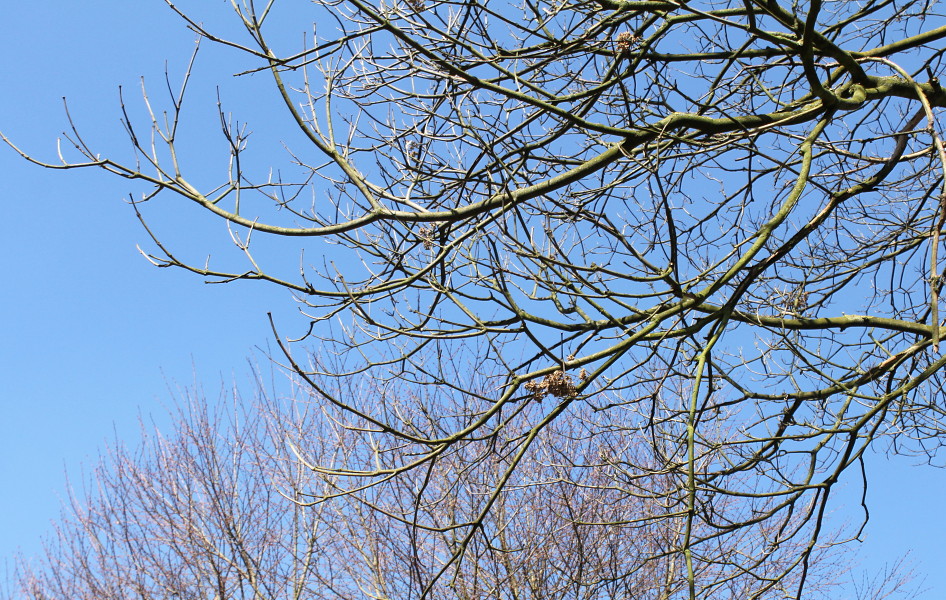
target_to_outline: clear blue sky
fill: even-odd
[[[107,439],[135,440],[139,415],[161,421],[173,389],[201,382],[213,398],[223,382],[246,381],[255,346],[265,347],[270,337],[266,311],[291,317],[296,311],[287,293],[257,285],[211,286],[181,272],[153,268],[135,249],[147,239],[125,200],[133,185],[93,172],[52,172],[28,165],[5,147],[0,148],[0,251],[4,257],[0,318],[3,338],[0,387],[0,555],[7,557],[18,547],[28,553],[38,549],[38,539],[58,513],[59,502],[66,489],[65,470],[78,482],[82,465],[92,466]],[[141,75],[157,88],[162,81],[166,58],[173,73],[180,74],[192,49],[193,37],[161,1],[8,2],[5,7],[5,51],[0,63],[0,130],[36,153],[54,160],[56,139],[66,126],[61,97],[68,96],[71,113],[94,141],[112,149],[127,146],[119,123],[118,84],[124,85],[133,101],[137,101]],[[199,219],[186,218],[172,224],[178,238],[209,235]]]
[[[9,557],[18,547],[28,554],[37,551],[39,539],[56,517],[66,489],[66,472],[79,482],[82,465],[92,465],[106,442],[116,436],[131,443],[137,436],[139,415],[161,421],[174,387],[201,383],[213,397],[222,383],[248,380],[247,359],[270,339],[266,311],[291,323],[295,307],[287,293],[257,285],[208,286],[186,273],[153,268],[135,249],[147,239],[124,199],[134,186],[93,172],[52,172],[28,165],[6,148],[0,148],[0,247],[4,274],[0,304],[3,343],[0,395],[0,557]],[[96,142],[108,148],[123,148],[116,86],[122,84],[135,102],[140,75],[156,86],[162,79],[166,59],[173,75],[180,73],[192,48],[194,38],[160,0],[103,0],[92,2],[49,0],[42,2],[9,2],[5,7],[4,54],[0,62],[0,129],[32,152],[54,159],[56,138],[66,125],[61,96],[69,97],[71,113]],[[869,498],[872,518],[860,555],[865,571],[872,574],[911,550],[917,572],[927,577],[927,599],[941,598],[945,589],[946,519],[942,510],[946,489],[946,471],[912,466],[907,459],[874,460]],[[226,234],[196,213],[157,223],[186,246],[189,238]],[[239,94],[237,82],[206,80],[195,89],[194,101],[204,103],[193,119],[214,118],[213,85],[223,83],[225,93]],[[201,58],[196,76],[210,72],[222,54],[210,52]],[[253,127],[265,138],[265,115]],[[834,518],[847,519],[844,507],[838,506]],[[226,3],[217,2],[213,9],[227,11]]]

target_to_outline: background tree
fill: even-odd
[[[581,456],[596,468],[563,468],[558,460],[589,452],[583,419],[572,431],[554,431],[533,460],[521,466],[531,477],[518,477],[506,487],[482,526],[486,534],[471,542],[454,581],[429,586],[438,561],[448,557],[457,540],[450,522],[473,518],[492,491],[492,472],[501,471],[507,461],[499,457],[478,469],[483,475],[457,477],[473,460],[465,455],[439,463],[438,468],[396,479],[361,502],[328,500],[309,507],[313,492],[329,497],[339,479],[302,466],[291,447],[324,464],[372,463],[374,449],[362,444],[349,430],[325,419],[316,398],[273,398],[259,383],[254,399],[225,391],[217,401],[191,393],[175,412],[173,431],[143,430],[143,443],[136,449],[115,445],[72,499],[45,548],[45,555],[18,562],[11,598],[32,600],[214,598],[414,598],[427,587],[429,597],[473,599],[676,598],[687,585],[679,549],[684,521],[680,518],[652,519],[673,509],[659,492],[673,488],[659,476],[635,477],[627,471],[626,459],[653,460],[644,440],[631,442],[618,430],[594,436],[594,443],[619,442],[603,464],[600,456]],[[704,559],[705,575],[718,578],[748,550],[779,535],[760,526],[720,540]],[[818,549],[808,589],[826,593],[845,581],[847,570],[837,549]],[[755,572],[730,572],[717,597],[745,598],[769,585]],[[902,573],[869,587],[862,597],[877,600],[900,588],[908,576]],[[772,549],[776,566],[793,561],[804,548],[798,544]],[[780,581],[761,597],[782,598],[798,582],[796,574]],[[439,528],[418,528],[419,513],[425,522],[445,524]],[[425,502],[420,488],[437,499]]]
[[[288,363],[323,399],[327,416],[374,450],[370,462],[355,453],[344,461],[297,457],[337,487],[308,493],[344,497],[392,524],[408,522],[419,531],[450,531],[450,544],[415,560],[423,597],[460,580],[477,548],[495,546],[490,527],[510,490],[539,485],[543,473],[531,468],[560,432],[585,429],[584,445],[614,432],[650,446],[625,457],[616,441],[595,461],[582,451],[561,462],[560,484],[577,491],[599,471],[618,467],[666,507],[647,519],[678,536],[668,549],[653,548],[653,559],[679,560],[687,597],[717,597],[739,576],[756,577],[760,596],[790,583],[802,596],[833,488],[849,468],[867,480],[861,457],[877,440],[936,459],[943,436],[939,247],[946,213],[939,117],[946,95],[938,80],[946,26],[934,3],[913,1],[779,3],[775,2],[591,1],[489,3],[412,0],[374,5],[349,0],[316,3],[306,15],[315,29],[304,46],[281,52],[290,32],[269,29],[281,9],[276,3],[232,2],[242,33],[229,38],[169,3],[203,40],[230,48],[255,64],[245,72],[268,71],[285,108],[289,149],[282,161],[266,155],[263,167],[248,164],[248,132],[220,113],[229,161],[222,174],[189,174],[177,137],[186,84],[163,116],[146,96],[150,131],[123,112],[136,157],[125,162],[102,155],[71,128],[72,154],[46,167],[94,167],[151,185],[135,202],[136,210],[167,196],[185,198],[225,221],[248,267],[182,259],[151,229],[153,263],[187,269],[214,281],[263,280],[291,289],[304,304],[319,353],[308,361],[283,344]],[[417,508],[442,499],[435,487],[417,487],[410,514],[398,504],[397,488],[453,468],[458,485],[489,485],[471,512],[458,511],[445,523]],[[322,382],[328,377],[366,377],[375,390],[431,389],[410,398],[337,394]],[[301,268],[264,248],[269,264],[257,256],[260,235],[306,242]],[[453,360],[468,355],[483,373],[472,384]],[[716,550],[748,535],[758,541],[725,558]],[[803,547],[786,563],[777,549]]]

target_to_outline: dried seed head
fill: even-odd
[[[624,31],[617,35],[616,42],[618,51],[623,53],[629,51],[640,39],[639,37],[628,31]]]
[[[574,396],[577,390],[571,376],[565,373],[561,370],[558,370],[545,376],[541,382],[533,381],[528,382],[523,386],[526,391],[530,393],[535,400],[543,400],[548,394],[559,398],[565,398]]]
[[[534,381],[530,381],[524,385],[524,389],[532,395],[533,399],[538,400],[542,400],[547,394],[547,390],[543,384],[539,382]]]
[[[433,247],[434,243],[434,235],[436,231],[436,227],[433,225],[428,225],[420,228],[419,232],[418,232],[425,249],[429,250]]]

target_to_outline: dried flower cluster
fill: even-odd
[[[628,31],[623,31],[616,37],[617,48],[619,52],[628,52],[640,39],[639,37]]]
[[[418,232],[424,246],[424,248],[428,250],[432,248],[434,243],[433,236],[437,228],[433,225],[427,225],[420,228],[419,232]]]
[[[530,393],[535,400],[542,400],[548,395],[560,398],[565,398],[574,396],[578,392],[571,376],[565,373],[561,370],[557,370],[545,376],[541,382],[533,381],[527,382],[524,386],[525,390]]]

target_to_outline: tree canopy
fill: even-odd
[[[322,464],[369,464],[372,459],[350,430],[325,419],[317,398],[303,387],[294,387],[288,397],[269,390],[258,372],[252,394],[226,390],[216,400],[197,390],[188,392],[171,413],[171,428],[142,426],[142,441],[134,447],[116,441],[71,496],[42,553],[16,562],[11,590],[0,589],[0,598],[43,600],[89,599],[248,598],[262,599],[415,598],[455,542],[453,527],[417,527],[420,520],[445,524],[475,517],[491,494],[493,478],[504,462],[496,459],[459,477],[475,459],[460,453],[426,471],[423,482],[402,477],[351,502],[310,502],[315,496],[331,496],[335,481],[297,459],[299,451]],[[450,585],[432,585],[428,597],[468,600],[515,598],[534,600],[677,598],[686,592],[679,549],[679,519],[652,519],[668,502],[659,492],[674,484],[670,477],[634,477],[614,462],[573,470],[573,479],[563,479],[557,463],[589,448],[576,440],[575,422],[551,425],[482,522],[486,535],[472,539]],[[802,574],[778,575],[805,550],[805,539],[785,541],[754,574],[730,572],[729,564],[779,532],[746,528],[716,541],[701,558],[700,579],[723,579],[713,592],[720,597],[743,598],[758,592],[761,571],[781,578],[764,597],[790,597]],[[858,582],[846,548],[823,543],[813,552],[804,597],[878,599],[910,596],[912,574],[899,565]],[[647,461],[647,443],[624,439],[624,455]],[[418,503],[416,486],[421,485],[435,501]],[[353,395],[385,394],[377,389],[344,390]],[[625,437],[618,429],[601,439]],[[581,457],[594,464],[600,456]]]
[[[218,32],[181,6],[167,2],[202,39],[233,51],[240,74],[274,87],[282,102],[287,151],[261,159],[247,151],[252,138],[221,109],[224,169],[191,175],[177,144],[188,79],[162,109],[146,96],[150,119],[142,123],[123,112],[134,157],[102,155],[81,137],[81,123],[71,124],[71,148],[54,163],[23,155],[50,168],[97,168],[148,186],[133,202],[154,244],[147,255],[156,265],[186,269],[212,281],[259,280],[291,290],[311,322],[295,349],[279,337],[285,361],[321,400],[325,418],[344,429],[356,452],[313,457],[296,445],[294,457],[322,480],[303,504],[354,503],[385,521],[440,535],[438,544],[409,575],[410,596],[439,597],[459,585],[478,548],[513,555],[527,549],[501,546],[506,521],[496,519],[512,497],[546,486],[611,508],[598,512],[549,511],[558,526],[651,537],[651,528],[674,533],[641,554],[641,566],[679,560],[676,584],[640,598],[701,598],[802,596],[834,487],[845,472],[868,481],[861,457],[878,442],[936,459],[944,437],[940,246],[946,217],[946,158],[940,132],[946,93],[940,83],[946,23],[935,2],[896,0],[809,3],[586,0],[495,2],[321,0],[307,8],[305,43],[282,52],[297,32],[269,26],[281,4],[231,2],[242,33]],[[147,222],[147,211],[175,211],[174,199],[184,199],[221,218],[246,262],[200,262],[179,256]],[[565,568],[560,576],[588,593],[630,574]],[[260,236],[282,240],[282,254],[254,255]],[[434,509],[466,494],[476,498],[472,512]],[[633,498],[647,499],[645,515],[622,508]],[[521,597],[504,585],[500,597]],[[373,394],[347,393],[364,384]],[[447,490],[426,482],[454,481]]]

